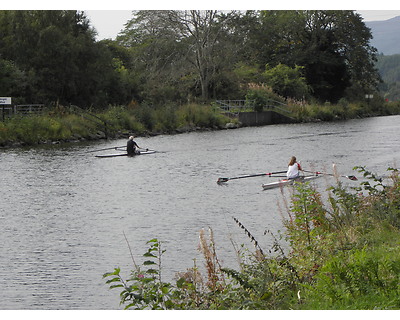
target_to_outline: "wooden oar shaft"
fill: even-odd
[[[274,174],[286,173],[286,171],[281,171],[277,172],[263,173],[257,174],[245,175],[236,177],[226,178],[220,178],[216,181],[219,183],[222,182],[226,182],[230,180],[246,178],[262,176],[270,176]]]

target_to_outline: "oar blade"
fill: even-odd
[[[229,180],[229,178],[218,178],[217,182],[218,184],[228,182]]]

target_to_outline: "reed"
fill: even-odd
[[[256,250],[256,256],[259,261],[263,260],[265,256],[263,251],[255,237],[250,233],[250,232],[237,218],[233,217],[233,219],[238,226],[242,229],[243,229],[246,235],[254,245]]]
[[[205,264],[208,278],[207,286],[212,292],[221,288],[219,284],[220,281],[223,280],[223,276],[221,272],[221,266],[217,257],[214,239],[213,232],[211,228],[209,228],[209,239],[207,240],[204,229],[200,230],[199,236],[200,242],[199,248],[202,253],[205,260]]]

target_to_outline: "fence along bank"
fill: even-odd
[[[13,116],[20,115],[25,116],[23,115],[39,114],[43,112],[44,106],[43,104],[33,104],[19,105],[1,104],[1,113],[2,111],[1,119],[4,121],[6,117],[9,118]]]
[[[237,119],[244,126],[258,126],[283,123],[293,123],[295,120],[288,109],[286,104],[270,99],[262,109],[262,111],[250,111],[249,109],[255,110],[251,100],[217,100],[216,103],[219,109],[228,117]]]

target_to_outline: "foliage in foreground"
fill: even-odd
[[[174,284],[164,282],[161,277],[161,259],[164,252],[159,241],[154,239],[149,242],[150,248],[145,254],[146,260],[141,268],[135,264],[135,269],[127,281],[121,277],[119,268],[104,275],[111,288],[120,288],[121,304],[127,309],[319,309],[400,309],[400,239],[399,235],[400,221],[400,182],[397,169],[390,169],[390,183],[384,184],[383,179],[361,167],[355,167],[359,172],[364,174],[365,181],[348,191],[337,178],[337,186],[329,188],[326,204],[322,200],[322,195],[309,184],[299,184],[292,196],[287,215],[285,236],[291,245],[291,251],[286,254],[275,237],[274,256],[266,256],[253,235],[236,219],[238,226],[244,230],[256,247],[255,255],[246,256],[247,262],[242,263],[240,271],[224,268],[219,264],[211,229],[208,241],[204,231],[200,232],[200,247],[205,259],[207,274],[204,278],[196,266],[178,275],[179,280]]]

